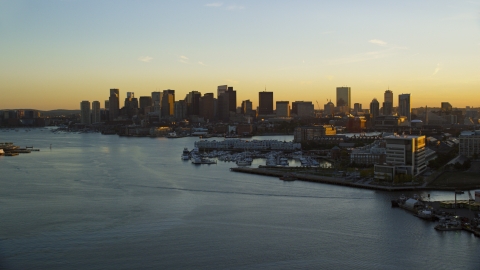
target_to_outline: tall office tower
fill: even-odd
[[[92,104],[92,123],[97,123],[101,122],[100,106],[100,102],[98,101],[93,101]]]
[[[196,115],[198,116],[200,113],[200,101],[201,93],[197,91],[192,91],[186,95],[185,100],[187,108],[187,116]]]
[[[236,100],[236,91],[232,88],[234,87],[228,87],[228,91],[224,93],[228,93],[228,100],[229,108],[229,112],[236,112],[237,105]]]
[[[276,104],[276,116],[279,117],[290,117],[290,108],[289,101],[277,101]]]
[[[356,113],[356,114],[362,111],[362,104],[358,103],[354,103],[354,113]]]
[[[314,106],[312,102],[310,101],[294,101],[296,102],[292,102],[292,115],[294,114],[294,110],[296,112],[295,115],[295,116],[300,117],[314,117]]]
[[[158,91],[156,91],[151,93],[153,109],[153,111],[159,115],[161,111],[161,103],[162,93]]]
[[[383,115],[392,115],[393,113],[393,92],[390,90],[386,90],[384,94],[383,113]]]
[[[174,115],[173,113],[174,118],[178,120],[182,120],[187,118],[187,108],[186,101],[184,100],[174,101]]]
[[[130,118],[137,114],[138,112],[138,99],[134,97],[134,92],[127,92],[127,96],[125,99],[124,106],[127,117]]]
[[[401,94],[399,95],[398,112],[399,116],[406,116],[408,121],[412,120],[411,119],[411,113],[410,102],[411,102],[410,98],[410,94]]]
[[[225,85],[218,87],[218,93],[221,93],[218,97],[218,109],[217,111],[219,120],[227,122],[229,121],[230,113],[231,112],[236,112],[236,92],[237,91],[233,90],[233,87],[229,87]],[[225,87],[227,88],[225,91]]]
[[[372,116],[372,120],[373,120],[379,116],[379,103],[377,99],[375,97],[370,104],[370,113]]]
[[[384,138],[386,142],[386,164],[376,164],[374,168],[375,179],[386,179],[386,175],[390,180],[393,180],[396,174],[405,174],[415,176],[419,175],[426,170],[425,153],[425,143],[426,139],[424,135],[419,136],[409,135],[391,135]]]
[[[269,92],[263,91],[265,92],[259,92],[259,101],[258,114],[261,115],[269,115],[273,114],[273,92]]]
[[[118,117],[120,112],[119,97],[119,89],[110,89],[109,106],[109,121],[113,121],[114,120]]]
[[[175,94],[175,90],[168,89],[163,91],[161,101],[161,116],[164,117],[174,116],[174,112]]]
[[[241,106],[241,113],[245,115],[252,115],[253,104],[252,103],[250,100],[243,100]]]
[[[80,103],[81,115],[81,123],[86,125],[90,125],[91,123],[90,106],[90,102],[88,101],[83,101]]]
[[[331,100],[326,104],[324,106],[324,116],[333,116],[334,114],[335,107],[333,103],[332,104]]]
[[[217,98],[228,90],[228,85],[221,85],[217,87]]]
[[[349,112],[351,107],[351,88],[349,87],[337,87],[336,90],[337,102],[336,104],[339,109],[344,112]],[[346,108],[341,108],[344,107]]]
[[[199,111],[200,117],[202,117],[207,121],[213,121],[215,118],[215,103],[216,99],[214,97],[214,93],[206,93],[200,99],[200,107]]]
[[[448,102],[441,102],[441,111],[444,113],[448,113],[452,111],[452,105]]]
[[[145,110],[149,110],[149,106],[151,110],[152,104],[152,97],[150,96],[141,96],[139,100],[139,105],[141,114],[145,114],[146,113]]]
[[[107,122],[109,121],[110,114],[109,111],[110,107],[110,103],[109,100],[105,100],[104,103],[104,109],[101,113],[101,120]]]

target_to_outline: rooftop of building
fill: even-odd
[[[417,139],[422,137],[425,138],[425,135],[392,135],[384,137],[386,139],[397,139],[401,140],[408,139]]]
[[[473,131],[462,131],[460,135],[461,137],[464,136],[471,136],[480,135],[480,130],[477,130]]]

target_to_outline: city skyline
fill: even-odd
[[[385,90],[391,89],[396,97],[401,93],[411,93],[411,107],[439,107],[440,103],[447,101],[455,108],[478,107],[480,81],[478,64],[480,60],[480,1],[405,1],[400,4],[393,1],[286,2],[280,1],[160,2],[100,1],[52,1],[34,2],[26,1],[0,2],[0,30],[3,53],[0,57],[0,76],[2,96],[0,109],[30,108],[43,110],[62,109],[78,109],[78,102],[84,100],[104,102],[107,89],[117,88],[121,90],[120,100],[124,100],[126,92],[134,92],[137,97],[150,96],[151,92],[175,89],[178,99],[195,90],[203,93],[216,93],[219,85],[231,85],[237,92],[238,107],[243,100],[251,99],[254,109],[258,106],[258,93],[265,89],[274,93],[274,101],[312,101],[317,109],[321,109],[328,100],[336,100],[335,88],[343,86],[351,87],[351,103],[361,103],[366,109],[374,97],[382,103]]]

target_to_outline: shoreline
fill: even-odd
[[[299,173],[288,171],[282,171],[273,169],[263,168],[233,167],[235,168],[230,168],[230,171],[235,172],[245,173],[252,174],[275,177],[280,178],[287,174],[295,177],[297,180],[310,182],[352,187],[357,188],[392,192],[393,191],[418,191],[425,190],[454,191],[459,189],[454,187],[435,187],[427,186],[427,182],[421,185],[399,186],[388,186],[378,185],[367,183],[362,183],[352,182],[348,181],[343,178],[339,178],[326,176],[321,176],[313,175],[306,173]],[[467,190],[472,190],[480,188],[480,186],[474,186]]]

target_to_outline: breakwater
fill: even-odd
[[[404,186],[398,187],[377,185],[369,183],[362,183],[350,182],[343,178],[324,176],[310,174],[306,173],[296,172],[292,172],[284,170],[279,170],[267,168],[255,168],[238,167],[230,169],[231,171],[245,173],[277,177],[281,177],[287,174],[294,176],[299,180],[304,181],[313,182],[336,185],[346,186],[366,189],[386,191],[404,191],[425,190],[426,188],[422,186]]]

